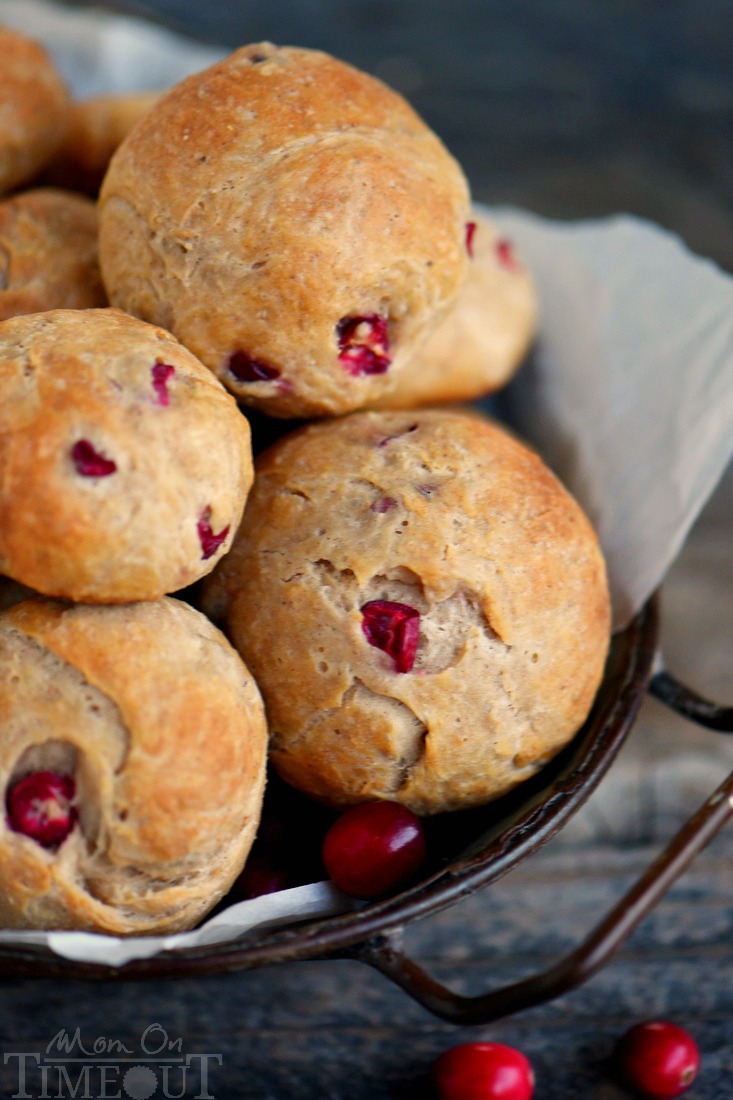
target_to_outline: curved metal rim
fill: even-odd
[[[406,924],[439,911],[502,876],[528,854],[549,840],[588,798],[612,762],[632,726],[649,682],[658,630],[657,602],[652,599],[613,644],[608,670],[589,720],[573,741],[537,778],[549,777],[508,819],[502,818],[462,857],[397,895],[350,913],[224,943],[133,960],[120,968],[80,962],[58,956],[47,947],[0,947],[0,962],[4,977],[60,977],[97,980],[160,979],[230,972],[290,961],[339,956],[377,935],[392,932]]]

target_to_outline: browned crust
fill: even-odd
[[[101,192],[100,251],[103,275],[111,301],[137,315],[168,327],[243,401],[278,416],[326,416],[359,407],[391,387],[416,344],[452,304],[466,275],[465,224],[470,217],[467,184],[456,162],[402,98],[371,77],[317,51],[274,47],[266,43],[240,49],[226,60],[174,87],[140,120],[114,156]],[[342,318],[372,314],[389,316],[392,362],[387,373],[353,377],[338,360],[337,324]],[[230,354],[240,350],[280,373],[272,381],[238,382],[227,368]]]
[[[468,276],[453,307],[436,329],[430,332],[416,351],[392,390],[374,403],[377,408],[414,408],[434,404],[472,400],[497,391],[513,378],[525,358],[535,336],[538,319],[537,293],[532,275],[509,241],[502,238],[491,219],[475,209],[472,218],[476,225]]]
[[[595,535],[579,507],[535,454],[488,421],[465,412],[426,411],[362,413],[292,433],[259,458],[255,484],[235,546],[206,583],[204,607],[222,620],[263,690],[271,728],[273,763],[289,782],[326,801],[341,805],[373,798],[396,798],[424,814],[492,800],[534,772],[567,742],[586,717],[600,681],[609,639],[609,602],[604,565]],[[420,644],[413,672],[398,673],[389,657],[365,641],[360,608],[371,598],[406,603],[420,611]]]
[[[70,100],[66,86],[48,54],[38,43],[8,28],[0,27],[0,170],[0,195],[30,180],[54,154],[63,139],[67,123]]]
[[[160,91],[146,91],[137,93],[103,95],[76,101],[71,104],[66,135],[53,160],[44,168],[43,181],[96,196],[113,154],[137,121],[160,97]]]
[[[89,199],[61,190],[40,188],[24,192],[0,202],[0,321],[19,315],[58,309],[80,309],[106,306],[106,297],[101,281],[98,262],[96,208]]]
[[[0,822],[0,927],[83,928],[117,934],[173,931],[192,926],[225,893],[246,859],[259,820],[265,773],[266,733],[263,708],[255,683],[223,636],[199,613],[176,600],[116,607],[83,607],[34,598],[0,615],[0,787],[3,791],[26,772],[66,759],[77,782],[79,821],[57,852],[48,850]]]
[[[210,570],[232,541],[253,476],[249,426],[233,400],[207,370],[167,332],[114,310],[60,310],[14,318],[0,323],[0,571],[44,594],[94,603],[118,603],[136,599],[153,599],[186,586]],[[82,476],[73,459],[73,446],[82,439],[117,467],[110,476]],[[172,366],[167,405],[161,404],[152,381],[155,364]],[[229,529],[217,551],[206,558],[197,525],[203,518],[215,535]]]

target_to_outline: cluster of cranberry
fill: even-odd
[[[385,896],[413,877],[426,857],[425,833],[420,819],[399,803],[385,801],[356,805],[339,816],[324,835],[322,861],[334,883],[348,895],[367,900]],[[668,1100],[684,1093],[698,1074],[700,1058],[696,1043],[685,1030],[669,1022],[640,1023],[625,1034],[615,1051],[618,1074],[637,1094],[650,1100]],[[440,1100],[530,1100],[534,1092],[534,1075],[529,1061],[519,1050],[495,1042],[475,1042],[456,1046],[441,1054],[434,1066],[434,1078]],[[73,781],[46,771],[26,776],[9,793],[7,808],[9,826],[48,847],[56,847],[72,829],[75,818]],[[248,896],[279,890],[287,883],[274,869],[251,864],[248,877]]]
[[[633,1026],[621,1039],[615,1050],[614,1068],[621,1081],[638,1096],[651,1100],[670,1100],[686,1092],[697,1075],[700,1064],[700,1055],[695,1041],[685,1030],[670,1022],[650,1021]],[[460,1045],[445,1051],[435,1063],[433,1074],[440,1100],[530,1100],[534,1094],[534,1075],[530,1062],[521,1052],[509,1046],[491,1042],[474,1042]]]
[[[353,807],[338,818],[325,835],[322,855],[324,864],[334,882],[347,894],[365,899],[383,896],[413,876],[425,857],[425,840],[421,821],[404,806],[391,802],[377,802]],[[615,1067],[620,1077],[636,1094],[651,1100],[668,1100],[685,1093],[699,1072],[700,1056],[695,1041],[685,1030],[670,1022],[654,1021],[636,1025],[625,1034],[616,1048]],[[456,1046],[442,1054],[434,1066],[434,1078],[440,1100],[530,1100],[534,1092],[534,1075],[530,1062],[519,1050],[494,1042],[475,1042]]]

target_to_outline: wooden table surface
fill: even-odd
[[[508,202],[560,218],[626,211],[644,215],[680,233],[691,246],[733,272],[733,6],[726,0],[648,2],[561,0],[488,3],[484,0],[271,0],[245,4],[159,0],[144,6],[195,34],[228,46],[261,39],[322,47],[374,72],[403,89],[463,162],[477,198],[492,203]],[[585,985],[549,1004],[488,1027],[457,1029],[430,1016],[379,975],[354,962],[301,963],[227,977],[150,984],[5,981],[0,1002],[0,1096],[19,1093],[15,1052],[43,1048],[59,1029],[116,1038],[137,1051],[142,1030],[157,1023],[189,1053],[211,1054],[209,1094],[219,1100],[368,1100],[431,1096],[426,1071],[439,1052],[459,1041],[487,1038],[517,1045],[533,1060],[539,1100],[627,1097],[606,1072],[614,1041],[630,1024],[649,1017],[668,1017],[689,1028],[702,1048],[703,1069],[689,1100],[725,1100],[733,1090],[733,826],[713,841],[609,965]],[[407,948],[422,964],[460,991],[478,992],[545,966],[591,928],[665,841],[733,766],[733,738],[700,730],[648,700],[631,736],[599,790],[559,836],[496,885],[407,930]],[[733,702],[733,477],[729,473],[706,508],[663,587],[662,643],[668,665],[682,679],[719,701]],[[183,1096],[206,1094],[192,1075]],[[143,1095],[143,1087],[128,1090],[107,1095]]]

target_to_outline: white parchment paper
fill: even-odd
[[[623,215],[597,221],[558,224],[521,212],[489,211],[536,275],[542,317],[536,351],[520,372],[507,397],[512,419],[581,502],[596,527],[608,564],[616,628],[623,627],[660,584],[692,524],[733,455],[733,280],[708,260],[695,256],[672,234],[639,219]]]
[[[661,582],[692,523],[733,455],[733,281],[711,262],[692,255],[679,239],[649,223],[623,215],[593,222],[556,223],[516,210],[487,210],[535,273],[541,304],[541,325],[536,351],[508,391],[511,418],[583,504],[597,528],[609,565],[616,627],[623,626]],[[45,43],[77,96],[165,87],[222,57],[222,52],[126,17],[104,12],[68,10],[40,0],[0,0],[0,19]],[[341,913],[356,905],[328,883],[318,883],[232,905],[194,931],[170,936],[121,939],[78,932],[0,932],[0,943],[45,944],[64,957],[118,966],[132,959],[188,947],[228,941],[251,930]]]

